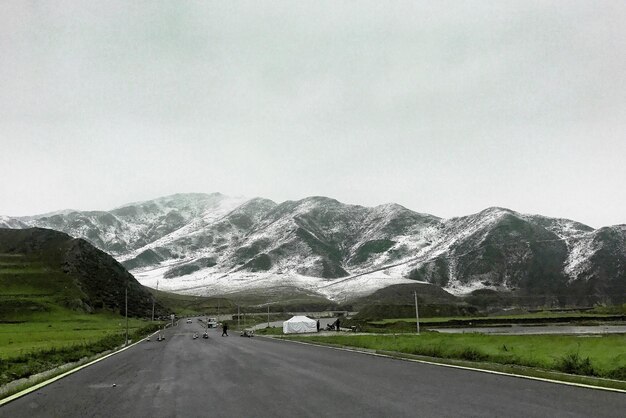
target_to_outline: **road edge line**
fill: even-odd
[[[427,360],[413,359],[410,358],[360,350],[346,347],[336,347],[322,344],[318,344],[306,342],[266,336],[262,336],[270,339],[326,348],[338,350],[359,353],[374,356],[407,361],[431,365],[472,371],[492,374],[546,382],[590,389],[609,391],[626,394],[626,390],[592,385],[581,383],[563,381],[551,379],[497,371],[444,363],[432,362]]]
[[[128,349],[146,340],[149,337],[145,337],[132,344],[115,351],[72,369],[23,390],[0,400],[0,407],[28,394],[33,392],[54,382],[79,371],[98,362],[102,361],[110,357]],[[152,337],[160,331],[156,331],[149,336]]]

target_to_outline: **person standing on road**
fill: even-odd
[[[319,318],[316,323],[317,331],[318,333],[320,330],[320,323]]]
[[[228,326],[227,324],[223,324],[223,331],[222,336],[228,336],[227,329],[228,331]]]
[[[336,326],[336,331],[340,331],[340,321],[338,317],[335,324]]]

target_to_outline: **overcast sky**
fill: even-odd
[[[228,195],[261,196],[280,202],[318,194],[365,206],[396,202],[413,210],[447,217],[470,214],[495,205],[523,212],[571,218],[595,227],[626,222],[626,1],[537,1],[312,2],[50,1],[0,0],[0,215],[28,215],[66,208],[107,210],[125,203],[182,192],[221,192]]]

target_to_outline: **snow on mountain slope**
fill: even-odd
[[[626,245],[626,225],[615,225],[617,226],[606,227],[598,229],[572,240],[572,245],[565,264],[564,271],[569,278],[569,282],[573,282],[580,278],[587,280],[594,278],[598,274],[599,266],[602,270],[611,269],[615,269],[619,275],[626,275],[626,252],[623,250]],[[597,264],[597,258],[601,258],[602,262],[600,266]]]
[[[396,284],[415,283],[415,281],[391,275],[379,274],[367,274],[349,281],[331,280],[318,277],[300,275],[296,273],[287,273],[283,274],[242,272],[227,274],[203,271],[192,273],[179,278],[175,281],[171,280],[163,280],[163,274],[172,266],[164,266],[156,269],[142,271],[135,273],[136,279],[146,286],[183,294],[208,296],[215,295],[226,295],[243,291],[251,291],[273,287],[289,287],[309,291],[335,301],[343,301],[370,294],[379,289]]]
[[[442,221],[438,228],[429,230],[428,244],[415,253],[414,257],[408,260],[401,274],[406,277],[411,276],[411,272],[427,267],[442,258],[448,261],[448,278],[445,284],[446,291],[456,294],[462,294],[472,290],[475,286],[468,287],[462,284],[457,277],[456,260],[466,254],[463,250],[459,251],[459,246],[469,240],[473,241],[474,246],[469,251],[480,247],[489,231],[503,216],[514,213],[508,209],[494,208],[489,208],[473,215],[453,218]]]
[[[555,270],[562,271],[568,251],[575,241],[588,235],[591,228],[569,220],[542,217],[536,222],[537,216],[527,216],[504,208],[490,208],[473,215],[445,220],[438,236],[434,238],[431,245],[418,254],[417,261],[408,263],[404,276],[427,281],[438,284],[452,294],[466,294],[478,289],[509,290],[532,287],[543,291],[537,281],[553,283],[558,280]]]
[[[570,281],[576,280],[580,274],[584,271],[586,266],[590,263],[591,258],[599,248],[599,243],[595,241],[593,235],[589,235],[572,241],[569,254],[564,267],[564,272],[570,279]]]
[[[31,226],[47,227],[85,238],[122,261],[143,284],[155,287],[157,280],[163,289],[196,294],[213,294],[274,286],[291,286],[339,300],[354,295],[362,295],[393,284],[422,281],[438,285],[455,294],[463,294],[479,289],[525,292],[560,292],[578,282],[593,279],[599,293],[607,293],[602,286],[616,276],[623,281],[621,264],[626,252],[621,226],[596,230],[571,220],[521,214],[508,209],[493,207],[472,215],[442,220],[432,215],[417,213],[393,203],[370,208],[343,204],[333,199],[318,196],[278,204],[263,198],[231,197],[215,194],[182,194],[126,205],[107,212],[102,211],[61,213],[25,218],[0,217],[0,226],[22,227]]]
[[[540,215],[524,215],[518,214],[518,216],[522,217],[530,222],[536,223],[547,229],[557,235],[561,238],[567,240],[575,239],[583,237],[594,230],[593,228],[578,222],[562,218],[551,218]]]
[[[121,261],[135,257],[146,250],[158,247],[165,247],[179,240],[198,235],[205,229],[211,226],[247,201],[249,199],[241,197],[231,198],[219,195],[212,199],[193,200],[186,198],[183,205],[175,200],[161,201],[155,201],[160,210],[150,219],[145,217],[133,218],[133,226],[141,226],[147,224],[158,224],[152,228],[164,228],[161,236],[141,247],[119,257]],[[129,207],[116,210],[126,212]],[[162,218],[162,213],[167,213],[166,218]],[[168,222],[173,216],[178,219]],[[179,203],[174,206],[172,202]],[[177,226],[167,228],[173,225]]]
[[[19,229],[21,229],[27,227],[27,225],[19,219],[6,216],[0,216],[0,228]]]

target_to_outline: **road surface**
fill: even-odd
[[[178,326],[167,330],[165,342],[144,342],[16,400],[0,408],[0,417],[293,417],[456,417],[622,417],[626,408],[625,394],[442,367],[257,337],[243,338],[232,332],[230,337],[220,337],[221,330],[211,329],[209,339],[192,339],[193,331],[202,331],[202,325],[195,320],[191,325],[181,321]]]

